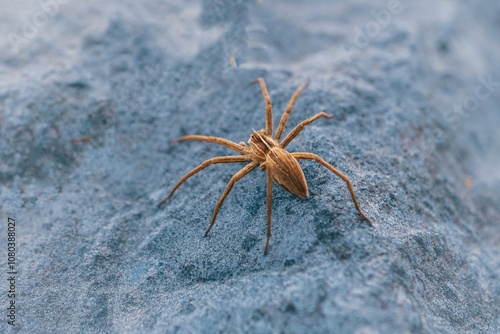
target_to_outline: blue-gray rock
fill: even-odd
[[[9,326],[5,310],[0,331],[26,333],[193,333],[197,332],[318,333],[500,333],[500,186],[500,113],[500,43],[500,4],[490,1],[252,1],[110,1],[103,4],[50,1],[0,2],[0,208],[4,281],[0,302],[7,309],[7,219],[16,219],[16,327]],[[295,106],[285,131],[321,110],[334,115],[334,120],[320,119],[306,128],[287,148],[291,151],[316,152],[351,178],[362,208],[375,224],[371,228],[356,211],[344,182],[315,162],[301,162],[310,187],[310,198],[304,201],[275,186],[269,255],[263,256],[266,233],[266,178],[257,168],[236,185],[224,203],[209,237],[203,237],[217,199],[241,164],[211,166],[188,180],[162,208],[156,206],[180,177],[207,158],[234,153],[224,147],[202,142],[171,143],[172,139],[189,134],[213,135],[246,142],[252,130],[264,128],[264,102],[258,85],[251,83],[258,77],[265,78],[273,104],[275,127],[293,91],[305,80],[310,80]],[[230,56],[234,56],[238,67],[231,67]]]

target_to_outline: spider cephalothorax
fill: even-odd
[[[263,79],[259,77],[256,81],[260,84],[266,105],[266,129],[252,132],[247,145],[243,142],[238,144],[223,138],[207,136],[193,135],[181,137],[175,141],[195,140],[209,142],[214,142],[240,153],[240,155],[215,157],[205,161],[182,177],[175,185],[168,196],[158,205],[161,205],[167,201],[181,184],[193,175],[212,164],[223,163],[248,162],[245,166],[231,178],[225,190],[219,199],[214,210],[210,224],[205,233],[206,236],[211,229],[221,206],[234,184],[257,166],[267,174],[267,238],[264,253],[267,251],[271,234],[272,190],[272,181],[274,181],[285,190],[303,199],[308,197],[308,186],[303,172],[297,160],[306,159],[314,160],[327,168],[345,181],[347,185],[356,208],[360,214],[364,218],[371,224],[370,220],[362,211],[357,200],[351,183],[347,176],[328,163],[319,156],[308,152],[298,152],[290,153],[284,149],[302,130],[306,126],[321,117],[329,118],[334,117],[322,112],[318,113],[297,125],[284,139],[280,141],[285,126],[294,104],[306,84],[301,85],[294,93],[283,114],[274,137],[273,136],[272,104]]]
[[[256,157],[256,161],[260,164],[260,169],[264,171],[268,168],[272,171],[273,180],[279,185],[287,191],[299,197],[304,199],[308,197],[308,186],[303,172],[298,162],[291,153],[280,147],[279,143],[270,136],[265,135],[265,129],[258,132],[254,131],[249,140],[249,146]]]

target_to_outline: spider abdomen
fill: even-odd
[[[304,173],[297,160],[288,152],[284,149],[279,147],[272,147],[266,156],[265,167],[271,169],[272,173],[273,179],[277,184],[287,191],[303,199],[308,198],[308,188]]]

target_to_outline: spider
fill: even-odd
[[[357,200],[351,183],[348,177],[317,155],[309,152],[288,152],[285,148],[305,127],[321,117],[328,118],[334,118],[324,112],[320,112],[298,124],[282,141],[281,139],[284,129],[295,102],[305,86],[307,82],[303,83],[293,94],[282,116],[274,137],[273,132],[272,104],[264,81],[261,77],[254,81],[259,83],[266,104],[265,111],[266,128],[258,131],[253,131],[248,141],[248,146],[244,142],[236,143],[220,137],[196,135],[187,135],[174,140],[174,142],[187,141],[195,141],[212,142],[226,147],[240,153],[240,155],[215,157],[205,161],[182,177],[174,186],[167,197],[160,202],[159,206],[165,203],[186,180],[208,166],[213,164],[247,162],[248,164],[240,170],[231,178],[219,199],[214,209],[210,224],[205,233],[206,237],[213,226],[220,208],[235,183],[241,179],[251,171],[258,166],[267,173],[267,237],[264,252],[266,256],[271,234],[272,190],[273,181],[290,193],[304,199],[308,198],[309,194],[308,187],[304,174],[297,160],[314,160],[324,166],[339,177],[346,183],[355,206],[361,216],[371,225],[371,221],[362,211]]]

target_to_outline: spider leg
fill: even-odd
[[[244,146],[223,138],[211,136],[193,135],[188,135],[172,140],[172,142],[189,141],[196,141],[213,142],[220,145],[224,146],[238,152],[242,154],[246,154],[247,150]]]
[[[255,162],[251,162],[251,163],[245,166],[232,177],[228,183],[223,193],[219,199],[214,210],[210,224],[205,233],[206,237],[214,224],[216,217],[221,206],[228,194],[231,190],[235,183],[241,179],[259,164]]]
[[[297,99],[308,82],[306,80],[302,85],[298,87],[292,96],[282,116],[275,136],[275,140],[279,141],[280,140],[292,109]]]
[[[281,147],[284,148],[303,130],[303,128],[316,120],[322,117],[329,118],[333,118],[333,116],[329,115],[324,112],[320,112],[315,115],[303,121],[296,126],[283,140],[280,144]]]
[[[162,205],[171,197],[181,184],[185,182],[189,178],[200,171],[213,164],[224,163],[233,163],[240,162],[251,161],[251,157],[247,156],[222,156],[218,157],[214,157],[203,162],[198,166],[183,176],[175,185],[170,192],[168,196],[161,201],[158,206]]]
[[[273,128],[273,127],[272,104],[263,78],[259,78],[254,81],[259,83],[261,88],[264,99],[266,103],[266,135],[271,136],[272,136]]]
[[[319,156],[315,154],[307,152],[298,152],[294,153],[290,153],[297,159],[309,159],[314,160],[321,164],[345,181],[347,185],[353,201],[357,210],[363,218],[367,220],[370,225],[373,225],[369,218],[363,213],[356,198],[352,185],[348,177],[344,174],[331,165]]]
[[[271,235],[271,226],[272,204],[272,180],[273,182],[272,173],[272,169],[268,167],[267,172],[267,238],[264,250],[264,255],[266,255]]]

